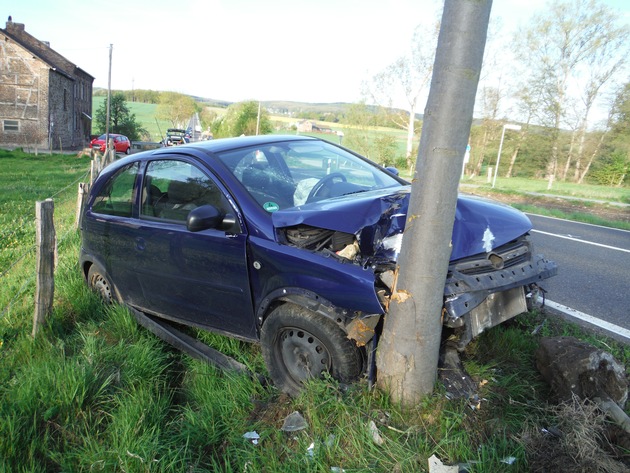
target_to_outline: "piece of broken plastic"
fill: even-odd
[[[249,431],[251,432],[246,432],[242,437],[249,440],[253,443],[251,444],[257,445],[260,438],[259,434],[255,431]]]
[[[428,459],[429,473],[459,473],[459,465],[444,465],[441,460],[434,455],[433,455]]]
[[[308,424],[299,412],[294,411],[285,418],[281,430],[287,432],[293,432],[301,430],[308,428]]]
[[[383,445],[384,441],[376,425],[373,420],[370,420],[368,427],[370,434],[372,437],[374,443],[380,446]]]

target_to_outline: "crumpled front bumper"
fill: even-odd
[[[541,255],[533,255],[532,246],[526,235],[489,253],[456,261],[450,264],[444,291],[445,301],[445,325],[452,328],[458,328],[467,324],[469,329],[482,314],[488,313],[485,319],[493,317],[497,320],[478,321],[477,325],[493,326],[515,315],[516,308],[511,308],[506,312],[503,307],[521,307],[520,303],[514,306],[514,300],[522,298],[519,291],[512,289],[529,287],[557,274],[557,266],[555,262],[548,260]],[[473,337],[482,331],[482,327],[478,330],[474,330]],[[498,293],[506,293],[500,297],[494,295]]]

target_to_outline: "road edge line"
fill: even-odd
[[[626,329],[590,315],[564,305],[555,302],[545,298],[544,304],[549,307],[562,313],[570,317],[578,319],[602,329],[615,335],[630,341],[630,330]]]

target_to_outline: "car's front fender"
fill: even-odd
[[[372,268],[364,268],[350,263],[344,264],[333,258],[328,258],[320,254],[303,249],[280,244],[260,238],[250,237],[248,252],[252,293],[257,314],[261,314],[261,308],[268,307],[275,298],[291,293],[315,300],[321,299],[331,306],[347,312],[351,317],[353,312],[375,314],[384,312],[375,290],[375,276]]]

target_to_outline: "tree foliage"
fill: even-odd
[[[139,140],[149,135],[148,131],[142,127],[140,123],[137,122],[135,114],[131,113],[126,103],[125,96],[120,93],[114,93],[110,98],[110,127],[109,132],[126,135],[131,140]],[[107,99],[105,99],[94,115],[97,133],[101,134],[106,132],[107,114]]]
[[[548,127],[551,137],[552,145],[546,168],[549,189],[559,174],[566,177],[574,154],[576,155],[576,176],[580,175],[581,159],[585,152],[586,133],[590,111],[606,83],[612,80],[626,59],[629,30],[626,26],[618,26],[616,14],[599,0],[553,0],[543,13],[536,15],[524,31],[519,31],[514,39],[514,48],[527,73],[522,78],[528,83],[529,96],[539,98],[538,104],[542,112],[540,124]],[[572,146],[568,150],[563,173],[559,163],[561,132],[562,127],[573,130]],[[572,90],[580,91],[577,95]]]
[[[389,134],[384,134],[375,139],[376,157],[376,161],[383,166],[387,167],[396,165],[397,161],[397,147],[395,138]]]
[[[433,70],[433,63],[440,23],[436,20],[428,26],[423,24],[417,26],[414,32],[409,51],[396,60],[374,76],[368,92],[372,99],[390,114],[390,119],[397,127],[407,130],[406,157],[410,166],[415,133],[416,113],[420,106],[420,102],[427,91]],[[403,96],[407,105],[406,113],[402,113],[394,107],[394,97]]]
[[[159,99],[162,92],[150,90],[137,89],[135,90],[113,90],[112,93],[124,95],[126,102],[139,102],[144,103],[155,104],[159,103]],[[93,96],[107,96],[107,89],[99,89],[94,91]]]
[[[612,186],[622,186],[628,179],[628,172],[630,169],[630,83],[626,83],[623,87],[620,87],[615,96],[611,111],[610,129],[604,149],[599,161],[595,164],[593,172],[593,179],[600,184]]]
[[[255,101],[248,101],[234,104],[229,106],[225,115],[214,122],[212,126],[212,131],[215,138],[230,137],[245,135],[268,134],[272,132],[273,128],[267,110],[259,106],[259,103]]]
[[[615,97],[612,110],[611,117],[610,145],[614,148],[629,154],[630,152],[630,81],[620,88]]]
[[[217,112],[211,108],[206,106],[202,108],[202,109],[199,113],[199,118],[201,123],[202,129],[206,130],[210,130],[213,123],[217,118]]]
[[[174,128],[184,128],[192,115],[200,110],[191,96],[173,92],[161,92],[160,98],[156,113],[159,118],[169,121]]]

